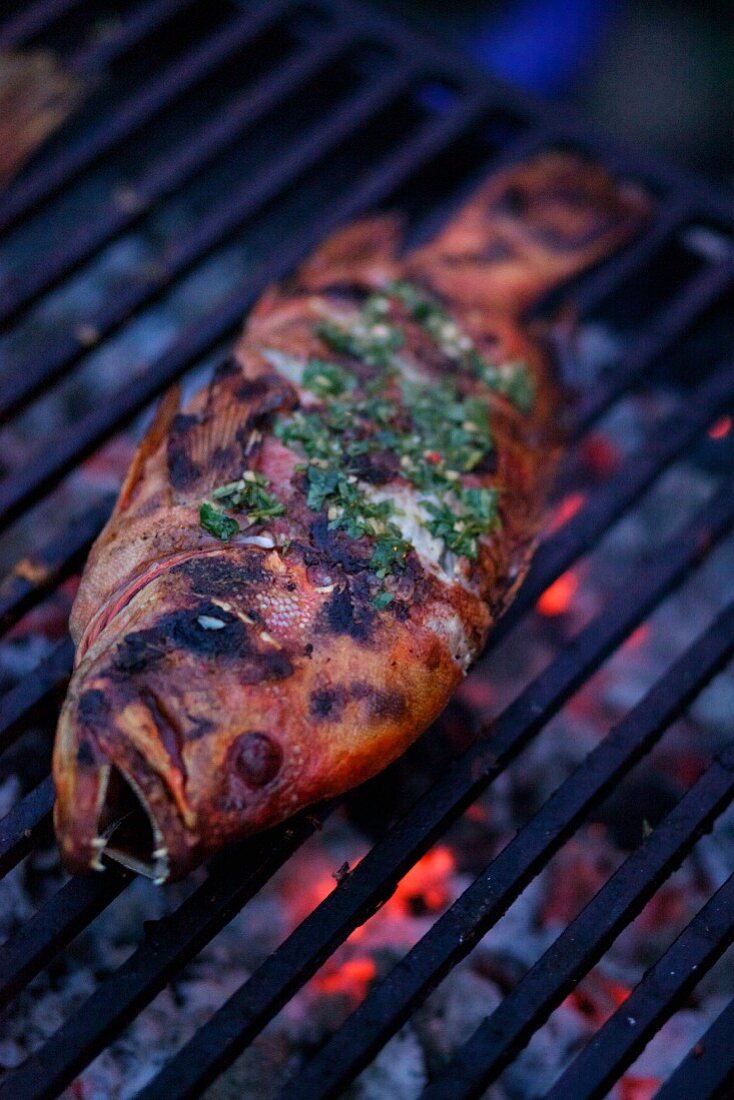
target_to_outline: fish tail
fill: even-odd
[[[435,238],[406,257],[409,271],[449,299],[519,317],[555,287],[606,257],[638,234],[651,215],[651,201],[636,184],[615,180],[603,166],[576,152],[548,151],[492,175],[455,214]]]

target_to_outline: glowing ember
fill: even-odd
[[[468,807],[464,813],[465,819],[476,824],[485,824],[487,820],[487,812],[481,805],[473,804]]]
[[[386,905],[396,915],[415,915],[418,911],[434,912],[445,907],[452,899],[452,894],[448,880],[455,868],[454,857],[447,846],[438,846],[424,855],[399,883],[395,892]]]
[[[620,463],[620,453],[615,444],[608,437],[592,432],[584,441],[581,448],[583,458],[586,464],[594,474],[600,477],[607,477],[617,469]]]
[[[602,1026],[629,996],[632,991],[627,986],[608,978],[601,971],[594,969],[565,1000],[565,1004],[571,1007],[588,1021],[595,1030]]]
[[[577,515],[585,504],[586,498],[586,494],[579,492],[575,492],[567,495],[561,500],[551,515],[548,526],[549,533],[553,534]]]
[[[568,609],[572,599],[578,588],[579,582],[578,577],[573,571],[569,571],[558,578],[542,595],[537,603],[537,610],[546,617],[555,617],[564,614]]]
[[[327,965],[323,972],[314,977],[314,985],[323,993],[331,995],[338,994],[345,994],[355,1001],[360,1001],[364,999],[369,987],[376,975],[376,967],[372,959],[366,956],[359,956],[348,960],[338,966]]]
[[[624,643],[624,648],[633,650],[641,648],[648,639],[650,632],[649,624],[643,623],[628,637]]]
[[[708,431],[708,436],[713,440],[719,440],[725,438],[730,432],[732,425],[732,417],[728,415],[724,415],[717,419]]]
[[[620,1082],[618,1087],[619,1100],[651,1100],[662,1085],[662,1078],[656,1077],[638,1077],[631,1075],[625,1075]]]

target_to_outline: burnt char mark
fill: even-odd
[[[166,705],[157,693],[148,687],[142,687],[139,692],[139,699],[148,710],[159,734],[161,742],[172,763],[185,780],[186,774],[184,761],[182,755],[184,736],[177,718]]]
[[[213,381],[218,382],[233,377],[242,373],[242,368],[238,361],[235,357],[230,355],[216,367],[213,376]]]
[[[89,689],[80,696],[77,706],[77,716],[80,723],[86,727],[94,729],[105,724],[109,717],[110,711],[109,701],[103,692],[97,689]]]
[[[372,627],[374,620],[374,613],[367,601],[356,600],[347,587],[336,589],[319,613],[317,621],[317,628],[326,633],[349,636],[361,644],[370,643],[372,636]]]
[[[166,650],[165,641],[158,634],[155,629],[136,632],[125,635],[122,642],[117,648],[112,659],[111,672],[128,676],[139,674],[163,659]]]
[[[309,715],[316,720],[336,722],[341,719],[346,704],[349,696],[343,687],[319,689],[312,691],[309,698]]]
[[[167,458],[169,477],[170,482],[174,489],[181,491],[191,487],[201,477],[202,471],[192,460],[188,452],[188,445],[191,429],[198,426],[200,422],[197,417],[179,413],[172,421],[167,443]]]
[[[192,591],[200,595],[224,597],[231,596],[247,587],[265,587],[273,584],[274,578],[262,565],[263,553],[253,552],[237,556],[235,562],[228,557],[211,555],[190,559],[173,567],[170,573],[183,575],[190,583]]]
[[[152,666],[172,652],[181,651],[193,654],[203,660],[224,660],[228,662],[239,662],[238,675],[241,682],[253,684],[266,680],[282,680],[293,674],[293,665],[287,653],[270,649],[260,651],[242,620],[210,602],[203,602],[192,608],[187,608],[164,615],[155,626],[126,636],[116,652],[109,672],[119,678],[121,673],[126,679],[150,670]],[[224,625],[213,629],[201,624],[201,617],[216,619]]]
[[[522,188],[516,184],[507,187],[495,202],[492,208],[501,213],[506,213],[512,217],[519,218],[525,214],[528,208],[528,198]]]
[[[111,708],[107,697],[100,689],[89,689],[80,696],[77,705],[77,720],[83,735],[80,739],[76,754],[76,762],[79,767],[88,769],[95,768],[102,762],[97,743],[95,734],[106,727],[109,721]]]
[[[88,740],[82,740],[79,745],[77,750],[76,759],[77,764],[83,768],[92,768],[95,764],[95,756],[94,751]]]
[[[370,717],[385,720],[399,721],[405,716],[407,709],[407,703],[404,695],[396,690],[381,689],[364,681],[354,681],[349,689],[352,697],[365,703]]]
[[[372,287],[356,282],[338,281],[329,284],[320,288],[319,293],[326,296],[347,300],[356,304],[363,304],[373,291]]]
[[[205,657],[237,657],[251,654],[252,646],[245,624],[236,616],[211,603],[201,603],[194,608],[173,612],[163,617],[153,631],[157,632],[165,644]],[[224,625],[215,629],[204,626],[199,619],[204,617],[214,619]]]
[[[497,263],[509,261],[516,257],[516,251],[508,241],[495,238],[486,245],[476,257],[478,259],[485,263]]]
[[[273,372],[251,380],[247,379],[240,384],[234,392],[236,398],[244,402],[250,402],[252,406],[245,423],[243,430],[248,436],[253,427],[262,426],[273,412],[286,410],[294,407],[298,400],[298,394],[294,386],[283,377]]]
[[[352,472],[362,480],[375,485],[383,485],[392,480],[400,472],[399,460],[396,452],[386,451],[382,451],[370,454],[358,455],[352,463]]]
[[[339,566],[346,574],[356,574],[364,571],[368,564],[371,551],[365,543],[364,551],[357,541],[350,538],[345,532],[338,529],[330,529],[328,517],[324,514],[318,514],[310,525],[311,548],[304,548],[304,560],[307,565],[316,565],[325,563],[328,567]]]
[[[269,384],[268,378],[264,377],[260,377],[253,379],[247,379],[242,382],[235,391],[235,395],[242,400],[253,400],[261,397],[267,392]]]
[[[369,718],[385,721],[400,721],[408,711],[405,696],[399,691],[378,688],[365,681],[356,680],[347,686],[342,685],[314,690],[309,697],[309,715],[317,721],[338,722],[343,718],[344,711],[350,700],[363,703]]]
[[[217,728],[214,722],[204,717],[186,712],[187,726],[185,730],[185,736],[187,741],[195,741],[215,731]]]

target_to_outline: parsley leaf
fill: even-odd
[[[356,378],[340,365],[326,360],[313,358],[308,361],[303,373],[302,386],[321,397],[339,396],[349,389],[355,389],[357,382]]]
[[[280,516],[285,513],[285,508],[275,495],[269,492],[266,487],[269,483],[265,476],[246,469],[240,479],[214,489],[212,494],[215,499],[226,500],[228,508],[246,511],[248,525],[263,523],[268,519]]]
[[[227,541],[240,530],[237,521],[221,512],[208,502],[203,502],[200,507],[200,525],[211,534],[223,541]]]

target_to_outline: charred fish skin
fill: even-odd
[[[136,455],[115,510],[89,557],[70,622],[78,659],[60,719],[54,753],[55,825],[65,863],[73,872],[101,868],[104,853],[163,882],[181,876],[221,846],[282,821],[304,806],[344,792],[380,771],[405,750],[442,710],[527,571],[561,443],[558,425],[563,398],[543,340],[517,319],[541,294],[631,239],[650,216],[647,198],[576,154],[550,152],[491,178],[431,243],[402,257],[400,220],[390,215],[370,216],[332,236],[284,285],[265,292],[232,356],[184,410],[175,391],[168,395]]]

